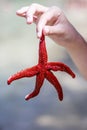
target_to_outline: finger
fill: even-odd
[[[28,8],[28,9],[26,13],[26,19],[28,24],[33,23],[34,22],[34,18],[36,13],[36,7],[32,5]]]
[[[45,26],[48,25],[54,25],[55,21],[57,20],[61,13],[60,9],[56,7],[53,7],[51,8],[41,16],[37,24],[37,30],[36,28],[37,32],[37,37],[40,38],[42,34],[42,32]]]
[[[49,26],[45,26],[43,29],[43,31],[44,35],[48,36],[51,35],[56,34],[60,36],[64,34],[64,30],[65,30],[62,25],[58,24],[60,25]]]
[[[35,21],[33,20],[39,16],[48,9],[48,8],[38,4],[33,4],[30,6],[29,7],[26,13],[27,23],[31,23]]]
[[[29,24],[33,22],[33,19],[36,20],[36,17],[34,15],[36,11],[36,7],[35,9],[34,6],[31,5],[30,7],[28,6],[29,7],[24,7],[17,11],[16,13],[18,16],[25,17],[27,19],[27,23],[29,23]]]

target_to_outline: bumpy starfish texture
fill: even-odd
[[[64,71],[68,73],[68,74],[72,76],[72,78],[75,78],[75,75],[71,69],[66,65],[62,63],[58,62],[47,62],[48,60],[47,52],[45,42],[45,37],[43,34],[40,40],[39,47],[39,57],[38,64],[30,68],[24,69],[26,70],[21,70],[21,71],[15,74],[10,77],[9,76],[8,82],[7,80],[8,86],[12,81],[22,78],[27,77],[31,77],[36,75],[36,82],[34,91],[30,94],[28,94],[25,98],[25,100],[29,100],[29,99],[34,97],[38,95],[43,84],[45,78],[46,79],[55,87],[55,88],[58,94],[59,100],[62,101],[63,99],[63,93],[62,88],[59,82],[51,70],[54,71]]]

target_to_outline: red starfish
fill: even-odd
[[[51,71],[51,70],[54,71],[64,71],[71,75],[73,79],[75,76],[75,75],[70,68],[66,65],[62,63],[58,62],[47,62],[48,59],[47,52],[45,44],[45,38],[43,34],[40,40],[39,47],[39,59],[38,64],[30,68],[28,68],[17,73],[13,75],[9,78],[7,82],[9,86],[9,84],[13,81],[24,77],[31,77],[36,75],[36,82],[34,91],[30,94],[28,94],[25,98],[26,100],[30,100],[29,99],[34,97],[38,95],[39,93],[45,78],[54,86],[57,91],[59,99],[62,100],[63,100],[63,94],[61,86],[57,79]]]

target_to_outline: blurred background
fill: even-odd
[[[35,84],[35,77],[21,79],[14,82],[9,86],[7,84],[7,80],[9,76],[13,74],[22,69],[33,66],[33,65],[37,64],[38,58],[38,40],[36,36],[36,29],[34,24],[30,25],[30,26],[26,24],[26,20],[17,16],[16,15],[16,10],[20,9],[21,7],[30,5],[31,3],[36,2],[43,5],[50,6],[56,5],[63,9],[66,15],[71,22],[82,35],[86,40],[87,38],[87,0],[4,0],[0,0],[0,130],[57,130],[87,130],[87,103],[86,105],[87,97],[87,83],[79,73],[73,62],[67,53],[65,49],[57,45],[51,40],[48,38],[46,38],[48,55],[49,55],[49,61],[60,61],[65,63],[72,68],[72,69],[76,74],[76,78],[72,79],[70,76],[65,73],[61,72],[56,72],[55,74],[58,78],[62,86],[64,94],[64,100],[61,102],[58,100],[56,91],[52,85],[47,81],[45,80],[42,88],[40,93],[37,97],[32,99],[29,101],[24,100],[25,95],[33,91]]]

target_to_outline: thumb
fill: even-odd
[[[59,35],[64,33],[64,28],[63,30],[62,26],[56,25],[58,26],[54,25],[56,26],[45,26],[43,29],[44,36],[45,34],[46,36],[55,34]]]

